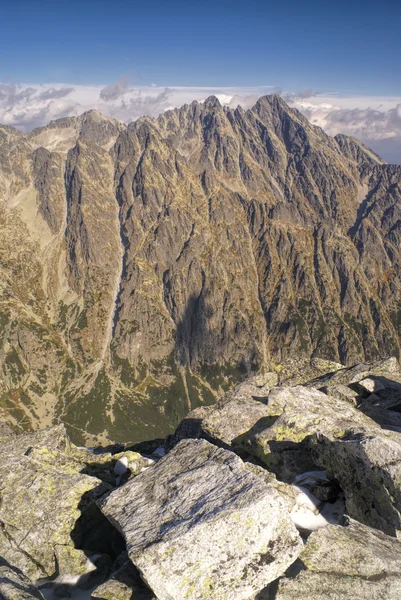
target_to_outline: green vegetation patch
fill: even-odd
[[[17,351],[14,346],[6,355],[3,368],[6,374],[10,376],[13,383],[18,383],[22,377],[27,373],[26,369],[22,363]]]
[[[65,399],[70,401],[62,417],[69,423],[79,429],[82,429],[94,435],[97,435],[110,428],[110,420],[106,413],[110,409],[111,399],[111,388],[110,381],[104,369],[102,369],[98,374],[91,390],[87,393],[79,397],[75,393],[73,399],[70,395]]]

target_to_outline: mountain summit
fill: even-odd
[[[360,141],[340,135],[332,139],[276,95],[263,97],[249,110],[224,108],[215,97],[163,113],[157,119],[143,118],[127,126],[91,110],[80,117],[64,118],[25,135],[0,125],[0,348],[2,417],[16,427],[28,429],[63,421],[74,441],[81,443],[149,439],[170,431],[191,408],[213,402],[221,392],[248,372],[276,368],[290,357],[321,358],[346,364],[399,354],[401,339],[401,167],[386,164]]]

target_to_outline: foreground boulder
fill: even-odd
[[[401,528],[401,434],[383,430],[371,419],[347,402],[326,395],[314,389],[298,386],[294,388],[277,388],[269,394],[268,405],[272,416],[277,415],[273,423],[261,427],[257,425],[244,441],[245,446],[282,479],[287,480],[317,465],[327,470],[338,482],[345,494],[347,514],[361,522],[393,535]]]
[[[94,502],[111,489],[123,475],[128,477],[140,471],[148,462],[137,453],[125,452],[124,466],[120,453],[114,456],[109,453],[97,454],[86,449],[80,449],[71,444],[63,425],[34,433],[14,436],[10,435],[3,436],[0,448],[0,492],[1,496],[0,513],[0,554],[11,564],[20,569],[32,580],[52,576],[56,570],[56,564],[60,574],[84,573],[87,557],[92,553],[108,553],[112,545],[120,545],[121,537],[101,514]],[[116,471],[120,472],[123,465],[125,474],[116,475]],[[85,553],[75,547],[85,548]]]
[[[29,435],[17,436],[2,444],[0,450],[0,519],[2,526],[0,532],[0,554],[9,562],[19,568],[33,580],[52,575],[55,571],[55,545],[73,546],[71,534],[77,520],[88,505],[103,494],[110,488],[100,480],[72,469],[69,457],[65,454],[65,461],[57,462],[57,454],[67,452],[69,442],[64,430],[60,427]]]
[[[0,598],[7,600],[44,600],[44,598],[40,591],[28,580],[21,570],[7,563],[4,559],[0,557]]]
[[[183,420],[173,435],[167,441],[166,447],[168,451],[182,440],[192,438],[197,439],[202,438],[215,444],[228,449],[240,450],[237,442],[243,434],[247,432],[259,419],[263,419],[268,413],[266,406],[265,406],[270,389],[278,383],[278,378],[277,374],[269,372],[263,375],[253,377],[239,384],[225,394],[215,405],[198,407],[189,413]]]
[[[302,598],[314,600],[398,600],[401,596],[401,542],[382,533],[351,520],[348,526],[344,527],[330,525],[311,534],[298,562],[302,570],[293,578],[288,577],[280,580],[276,600],[297,600]]]
[[[159,600],[171,600],[212,598],[216,600],[239,600],[251,598],[284,572],[295,560],[302,548],[302,542],[289,514],[292,506],[288,499],[273,482],[269,484],[246,468],[241,459],[231,452],[218,448],[203,440],[187,440],[182,442],[156,465],[100,501],[98,506],[125,536],[129,556]]]
[[[400,535],[401,525],[401,434],[380,430],[377,426],[366,431],[361,431],[356,428],[344,431],[342,436],[335,439],[331,436],[318,434],[311,441],[316,460],[336,478],[345,494],[347,514],[361,522],[381,530],[390,535]]]
[[[282,479],[286,481],[291,481],[299,474],[313,469],[316,464],[316,457],[312,455],[309,443],[311,437],[317,433],[330,435],[333,439],[342,437],[345,431],[357,427],[364,431],[375,425],[371,420],[347,402],[336,398],[332,398],[321,392],[301,386],[286,388],[275,388],[268,396],[267,406],[269,417],[262,421],[256,422],[254,426],[242,439],[242,445],[244,449],[258,457],[265,465]]]
[[[383,430],[377,423],[347,400],[323,393],[312,386],[276,387],[258,401],[251,398],[242,399],[230,396],[208,410],[197,425],[199,435],[213,441],[217,445],[230,447],[238,453],[253,455],[281,480],[292,484],[300,474],[322,468],[328,472],[331,479],[335,479],[345,494],[347,514],[364,523],[392,535],[401,530],[401,433]],[[391,370],[396,368],[392,359],[375,365],[361,365],[337,371],[329,377],[339,379],[339,385],[353,384],[372,389],[366,379],[377,377],[384,372],[391,377]],[[399,384],[386,378],[385,390],[396,389]]]

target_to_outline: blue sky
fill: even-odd
[[[379,4],[366,0],[214,0],[191,1],[53,0],[0,0],[0,122],[26,131],[61,117],[80,114],[91,107],[127,123],[144,114],[155,116],[168,109],[215,94],[225,104],[250,108],[260,95],[278,91],[287,101],[330,134],[343,133],[358,137],[390,162],[401,162],[401,0],[382,0]]]
[[[349,90],[363,94],[401,94],[401,3],[396,0],[377,2],[354,0],[319,1],[307,0],[223,0],[194,2],[177,0],[166,1],[56,0],[3,0],[0,4],[0,77],[27,82],[49,82],[60,81],[76,84],[105,84],[127,73],[136,81],[145,84],[195,86],[243,86],[271,84],[290,89]]]

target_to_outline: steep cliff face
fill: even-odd
[[[10,128],[0,126],[0,215],[2,234],[0,241],[0,316],[1,412],[15,426],[33,428],[62,420],[78,443],[156,437],[173,428],[189,409],[209,402],[242,375],[298,356],[331,359],[345,364],[399,353],[401,337],[401,302],[399,296],[401,273],[401,167],[388,165],[357,140],[340,135],[332,139],[275,95],[261,98],[251,110],[223,108],[215,97],[162,114],[157,120],[145,117],[127,126],[92,111],[79,117],[56,121],[25,136]]]

